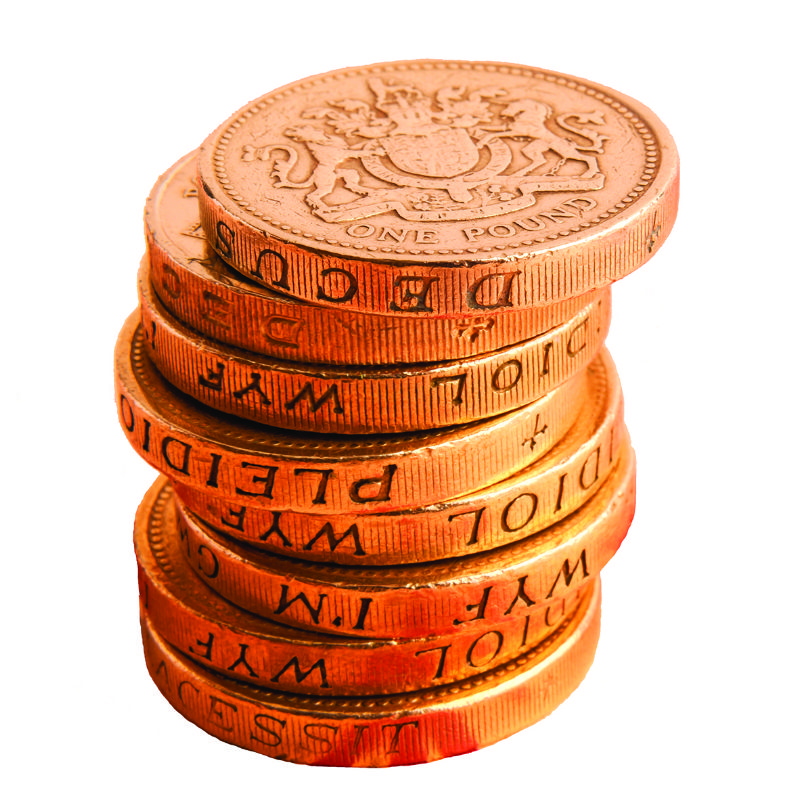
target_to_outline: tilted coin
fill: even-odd
[[[350,564],[394,564],[437,560],[492,549],[535,533],[568,516],[597,491],[614,466],[621,448],[629,438],[622,419],[622,396],[620,382],[607,349],[587,369],[586,403],[573,426],[548,453],[528,467],[500,482],[455,499],[405,511],[388,513],[328,514],[261,509],[247,505],[245,498],[233,501],[176,482],[175,490],[183,505],[203,521],[225,534],[258,547],[304,559]]]
[[[406,566],[368,567],[313,563],[264,552],[220,536],[183,509],[178,522],[188,562],[207,585],[234,604],[259,615],[300,628],[371,638],[413,638],[454,633],[472,624],[493,622],[527,612],[532,606],[550,603],[595,577],[616,552],[631,525],[635,504],[635,467],[632,449],[625,445],[611,476],[586,504],[564,520],[538,534],[494,550],[457,559]]]
[[[142,605],[157,632],[173,646],[197,663],[236,679],[278,690],[319,695],[359,695],[388,694],[419,690],[460,680],[504,663],[537,645],[575,612],[586,586],[549,605],[531,607],[526,615],[510,617],[449,636],[406,640],[376,640],[349,638],[295,630],[239,609],[208,589],[183,558],[171,488],[165,478],[159,477],[144,499],[138,511],[134,533]]]
[[[206,670],[180,655],[156,633],[145,612],[141,621],[146,665],[154,682],[169,703],[188,720],[223,741],[276,758],[305,764],[371,767],[421,763],[473,751],[498,741],[546,717],[575,690],[591,666],[598,641],[600,614],[600,590],[598,578],[573,617],[532,650],[503,665],[457,683],[421,691],[371,698],[323,698],[282,693],[234,681]]]
[[[284,431],[219,414],[184,396],[168,384],[151,363],[137,313],[124,324],[115,351],[115,373],[119,420],[130,443],[147,462],[174,480],[263,508],[344,513],[367,509],[382,511],[414,507],[455,497],[491,483],[526,466],[545,454],[571,427],[585,400],[585,370],[531,405],[485,421],[435,431],[379,437],[322,435]]]
[[[142,327],[150,345],[149,355],[160,372],[172,385],[201,402],[226,413],[281,428],[328,433],[363,434],[429,430],[483,419],[533,403],[585,367],[595,356],[607,335],[611,314],[609,289],[604,290],[572,319],[538,337],[482,356],[440,364],[394,367],[341,367],[316,365],[259,356],[211,342],[170,317],[147,284],[144,274],[140,273],[139,290]]]
[[[202,224],[216,253],[249,278],[289,295],[320,304],[397,315],[488,315],[554,302],[590,291],[623,277],[649,259],[670,232],[677,211],[679,158],[667,129],[647,107],[611,89],[575,77],[519,65],[431,60],[387,63],[339,70],[292,83],[247,104],[209,136],[200,150],[198,197]]]
[[[209,248],[200,222],[196,186],[196,155],[190,154],[165,173],[154,186],[146,205],[145,222],[152,283],[161,301],[175,317],[206,336],[231,345],[278,358],[332,364],[379,364],[424,363],[460,359],[487,353],[538,335],[572,318],[590,300],[590,294],[546,306],[508,311],[500,315],[438,318],[425,315],[384,316],[297,301],[244,279],[227,265]]]

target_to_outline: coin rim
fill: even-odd
[[[665,187],[677,164],[676,148],[666,127],[650,109],[634,99],[603,85],[570,75],[523,65],[501,62],[424,59],[378,63],[335,70],[299,80],[274,90],[244,106],[212,133],[201,146],[198,161],[201,191],[199,195],[201,206],[203,194],[230,214],[234,211],[227,207],[208,184],[210,174],[229,202],[240,212],[251,217],[253,222],[239,215],[236,221],[257,231],[260,227],[254,219],[271,226],[269,231],[261,230],[262,234],[302,250],[335,256],[352,261],[363,260],[406,267],[414,256],[422,256],[421,266],[436,266],[426,261],[430,256],[449,266],[464,266],[488,262],[507,257],[534,257],[540,255],[536,246],[549,243],[552,250],[577,248],[587,245],[587,239],[596,234],[594,228],[604,225],[619,225],[618,216],[635,205],[639,199],[651,194],[662,203]],[[293,233],[296,228],[266,216],[244,198],[230,181],[223,163],[226,148],[234,133],[244,122],[284,97],[305,88],[331,83],[336,79],[380,72],[418,72],[450,68],[518,75],[562,85],[597,99],[615,110],[635,128],[643,143],[645,155],[642,176],[622,201],[591,220],[560,232],[541,237],[533,237],[512,245],[500,243],[476,248],[394,248],[388,253],[385,248],[355,242],[347,245],[336,238],[304,233]],[[587,235],[572,242],[557,242],[584,231]],[[663,175],[665,166],[667,176],[661,187],[657,178]],[[661,137],[655,134],[655,128],[661,129]]]

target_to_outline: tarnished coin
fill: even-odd
[[[282,693],[234,681],[209,671],[183,657],[160,637],[145,614],[141,615],[145,662],[153,681],[172,706],[190,721],[221,740],[279,759],[314,765],[375,767],[419,763],[470,752],[498,741],[546,717],[575,690],[591,666],[598,641],[600,614],[600,590],[597,578],[592,592],[584,598],[575,615],[535,648],[503,665],[457,683],[415,692],[372,698],[316,697]]]
[[[622,395],[619,379],[606,349],[587,369],[586,403],[575,423],[553,449],[524,470],[500,482],[455,499],[405,511],[383,514],[365,513],[343,515],[266,510],[246,505],[245,499],[233,501],[176,482],[175,489],[183,505],[203,521],[225,534],[258,547],[304,559],[350,564],[395,564],[437,560],[488,550],[531,535],[568,516],[598,490],[611,470],[628,436],[622,418]]]
[[[134,536],[142,604],[154,627],[171,645],[196,662],[232,678],[278,690],[319,695],[373,695],[415,691],[460,680],[499,665],[531,649],[574,614],[587,585],[549,605],[530,607],[525,615],[510,617],[449,636],[407,640],[376,640],[348,638],[292,629],[239,609],[224,600],[197,577],[183,556],[170,484],[161,476],[145,496],[137,515]]]
[[[149,354],[159,371],[172,385],[211,407],[244,418],[282,428],[325,433],[362,434],[429,430],[484,419],[533,403],[585,367],[594,357],[606,338],[611,316],[609,288],[604,290],[573,318],[539,337],[489,354],[441,364],[395,367],[339,367],[314,365],[259,356],[213,343],[169,317],[140,273],[139,289],[142,326],[150,346]]]
[[[291,296],[336,307],[399,315],[491,315],[577,296],[621,278],[648,260],[670,232],[677,211],[679,158],[666,127],[642,104],[603,86],[574,77],[518,65],[447,61],[410,61],[344,69],[298,81],[251,102],[220,126],[200,149],[198,195],[202,224],[214,249],[226,261],[252,279]]]
[[[157,294],[171,314],[204,335],[237,347],[278,358],[319,363],[368,365],[436,362],[466,358],[500,349],[538,335],[574,316],[590,298],[590,294],[546,306],[509,311],[500,315],[442,318],[414,314],[386,316],[362,313],[349,309],[299,302],[242,278],[222,261],[207,244],[199,217],[196,182],[196,157],[192,153],[159,178],[147,202],[145,218],[151,279]]]
[[[573,424],[585,400],[585,369],[532,405],[488,420],[439,430],[379,437],[302,434],[267,427],[214,412],[171,388],[151,363],[137,313],[132,315],[122,328],[114,357],[119,420],[128,439],[142,458],[171,479],[261,508],[340,513],[404,509],[457,497],[494,482],[530,464],[553,447]]]
[[[414,638],[455,633],[474,623],[492,623],[527,611],[534,605],[546,605],[595,577],[617,551],[632,521],[635,504],[635,465],[631,447],[625,445],[613,472],[596,494],[571,516],[536,535],[485,553],[418,565],[382,567],[358,567],[313,563],[259,551],[218,535],[185,510],[178,517],[187,560],[209,587],[236,605],[273,620],[305,629],[372,638]]]

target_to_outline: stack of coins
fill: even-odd
[[[636,101],[576,78],[520,66],[433,61],[392,63],[337,71],[271,92],[242,109],[158,180],[146,208],[147,253],[139,270],[139,309],[121,330],[116,356],[117,403],[122,426],[136,452],[162,473],[140,506],[135,525],[145,657],[154,683],[184,716],[220,739],[278,758],[314,765],[385,766],[428,761],[484,747],[543,718],[576,688],[591,664],[599,632],[599,572],[620,546],[634,515],[635,465],[623,417],[620,383],[604,343],[610,320],[610,283],[643,264],[666,238],[676,214],[679,161],[664,125]]]

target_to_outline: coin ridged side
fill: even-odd
[[[339,515],[265,510],[246,505],[244,499],[233,502],[176,482],[176,492],[183,506],[219,532],[254,546],[304,559],[350,564],[391,564],[438,560],[488,550],[536,533],[571,514],[598,490],[614,466],[623,445],[629,437],[623,422],[623,400],[619,379],[607,349],[587,369],[586,405],[563,439],[533,465],[500,482],[453,500],[402,512]]]
[[[577,688],[591,666],[599,637],[600,591],[598,578],[575,616],[533,650],[501,666],[457,683],[424,691],[373,698],[319,698],[285,694],[233,681],[196,665],[169,646],[152,627],[145,612],[141,617],[145,660],[152,679],[167,701],[187,719],[220,740],[276,758],[313,765],[376,767],[420,763],[474,751],[507,737],[547,716]]]
[[[265,617],[300,628],[371,638],[411,638],[454,633],[472,624],[498,621],[560,598],[596,576],[617,551],[631,523],[635,505],[635,467],[632,449],[625,447],[612,474],[595,495],[565,520],[531,537],[488,552],[444,561],[404,566],[378,567],[356,567],[308,562],[259,551],[220,536],[184,510],[178,520],[188,562],[207,585],[234,604]]]
[[[575,613],[585,586],[549,605],[530,608],[526,614],[483,625],[471,626],[465,633],[411,640],[368,640],[295,630],[249,613],[229,603],[203,583],[185,561],[172,499],[172,487],[161,476],[146,494],[137,514],[134,536],[142,606],[159,634],[191,660],[234,679],[278,690],[315,695],[371,695],[415,691],[461,680],[507,661],[535,646]]]
[[[181,325],[163,308],[148,285],[140,280],[139,289],[142,326],[150,346],[148,354],[162,375],[177,388],[209,406],[237,416],[281,428],[329,433],[360,434],[418,431],[465,423],[494,416],[534,402],[584,368],[595,356],[607,335],[611,315],[610,292],[606,289],[573,318],[539,337],[484,356],[441,364],[395,368],[320,366],[257,356],[214,343]]]
[[[148,198],[145,214],[148,253],[141,270],[148,273],[158,297],[171,314],[201,334],[230,345],[277,358],[318,363],[371,365],[407,363],[429,363],[467,358],[497,350],[541,334],[575,316],[591,298],[592,292],[557,303],[493,315],[435,317],[427,315],[378,315],[298,301],[246,279],[223,262],[209,246],[199,218],[196,182],[196,154],[189,154],[161,177]]]
[[[585,370],[531,405],[485,421],[434,431],[384,436],[341,436],[293,433],[226,416],[205,407],[172,388],[151,364],[137,313],[127,320],[118,340],[115,362],[118,413],[123,432],[140,456],[171,479],[258,507],[315,512],[387,511],[415,507],[459,496],[500,479],[534,462],[556,444],[574,422],[584,402]]]

